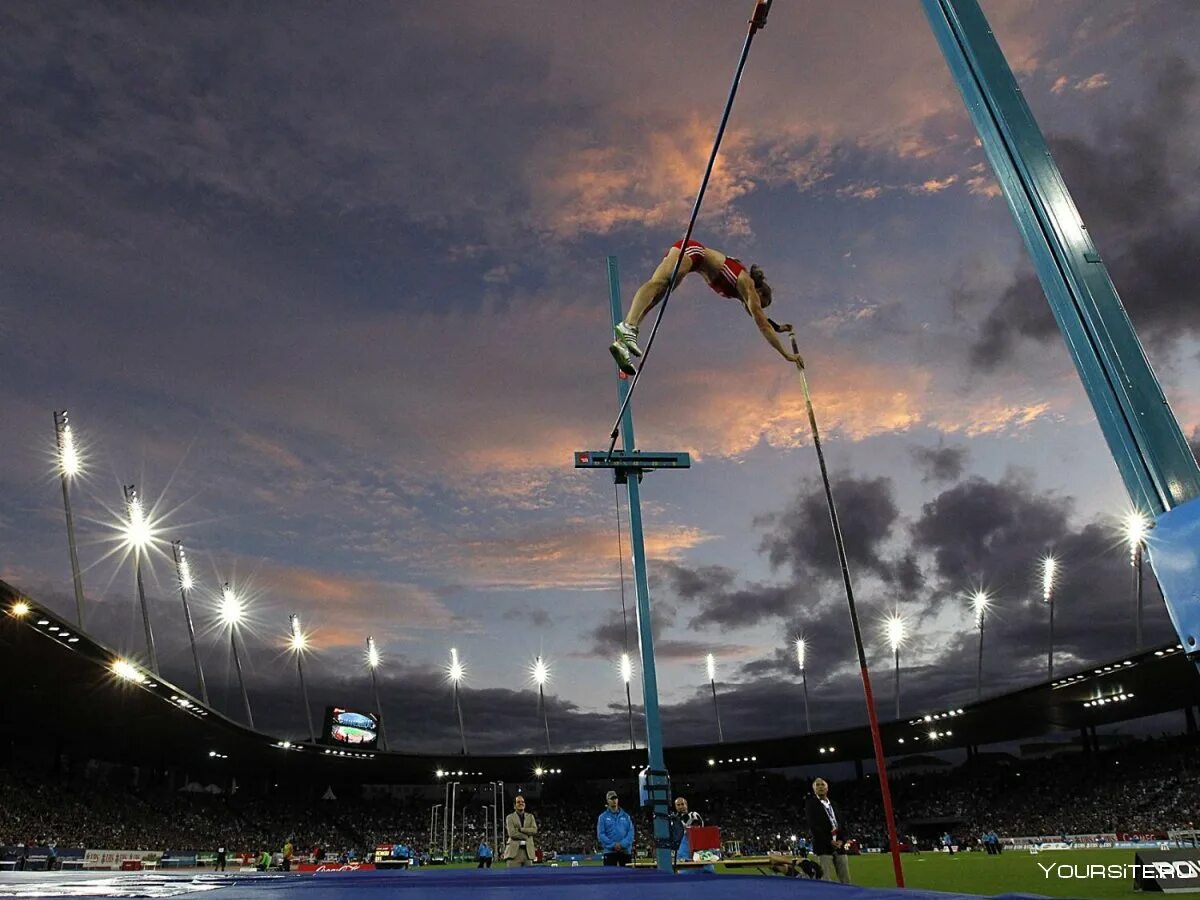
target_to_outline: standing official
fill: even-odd
[[[634,826],[629,814],[620,808],[618,794],[610,789],[606,796],[607,807],[599,816],[597,822],[597,837],[604,855],[604,866],[626,866],[631,862],[634,843]]]
[[[688,803],[685,797],[679,796],[674,799],[675,816],[682,831],[676,858],[682,861],[691,860],[692,852],[690,846],[688,828],[703,826],[703,820],[698,812],[689,811]]]
[[[514,811],[505,818],[505,828],[507,841],[503,856],[507,867],[522,867],[532,865],[536,857],[536,853],[533,835],[537,834],[538,829],[535,817],[525,811],[526,803],[525,796],[518,794],[514,801]]]
[[[811,835],[814,852],[824,873],[834,873],[839,882],[849,885],[850,879],[845,852],[846,833],[839,823],[836,811],[828,796],[828,784],[823,778],[817,778],[813,783],[813,794],[806,799],[806,816]]]

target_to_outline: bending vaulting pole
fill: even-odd
[[[833,496],[805,371],[802,365],[797,365],[805,400],[809,422],[818,459],[848,605],[859,662],[887,826],[888,836],[897,887],[904,887],[904,876],[898,848],[897,834],[886,769],[886,764],[861,632],[856,608],[843,538]],[[794,354],[800,353],[794,335],[791,339]]]
[[[773,0],[757,0],[721,119],[700,188],[697,194],[682,245],[685,251],[693,232],[725,131],[754,36],[766,23],[766,18]],[[671,275],[643,354],[643,359],[624,398],[610,434],[609,454],[613,452],[619,435],[623,416],[639,381],[676,282],[684,254],[681,250]]]

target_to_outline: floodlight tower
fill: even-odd
[[[459,686],[465,675],[465,669],[459,658],[456,648],[451,648],[451,662],[447,672],[453,687],[453,699],[457,715],[460,730],[461,752],[464,757],[467,753],[467,746],[465,738],[465,730],[459,692]]]
[[[627,701],[627,708],[630,742],[631,750],[636,751],[636,745],[631,697],[632,662],[628,653],[622,653],[619,665],[621,677],[624,682]]]
[[[241,601],[227,582],[223,586],[219,612],[221,620],[229,629],[232,654],[243,700],[248,725],[251,729],[255,727],[236,640],[237,629],[243,617],[244,613]]]
[[[1123,531],[1130,555],[1130,563],[1134,571],[1135,593],[1135,644],[1138,651],[1143,650],[1143,585],[1144,581],[1143,554],[1149,523],[1147,517],[1138,509],[1127,514],[1123,524]]]
[[[386,732],[378,688],[376,671],[380,663],[380,657],[373,636],[367,636],[367,663],[370,671],[373,690],[380,730],[379,735],[382,749],[388,750]]]
[[[809,712],[809,702],[807,686],[806,661],[806,641],[802,638],[796,638],[795,643],[796,656],[802,679],[802,683],[805,711],[806,733],[811,733],[811,722]]]
[[[78,558],[72,511],[70,501],[69,482],[80,473],[80,459],[66,409],[54,412],[57,450],[57,465],[63,496],[74,591],[77,609],[77,624],[80,629],[84,629],[84,599],[82,579]]]
[[[1053,592],[1058,570],[1058,563],[1054,556],[1048,552],[1042,559],[1042,600],[1048,606],[1049,616],[1048,676],[1048,680],[1053,680],[1054,662],[1054,620],[1055,616]]]
[[[133,549],[135,558],[135,581],[143,619],[148,654],[151,671],[158,675],[159,671],[155,645],[144,587],[142,572],[142,559],[145,549],[152,542],[152,532],[146,518],[143,506],[134,485],[128,485],[123,488],[126,507],[126,515],[125,532],[127,545]]]
[[[903,616],[897,612],[889,616],[886,622],[887,639],[894,655],[894,679],[895,717],[898,722],[900,718],[900,659],[899,650],[905,638],[906,625]]]
[[[181,540],[171,541],[173,559],[175,564],[177,581],[182,602],[200,695],[204,704],[209,706],[209,699],[196,644],[194,625],[187,596],[194,586],[194,578]]]
[[[531,678],[538,688],[539,708],[543,718],[547,753],[551,753],[550,734],[548,724],[548,715],[544,695],[544,686],[548,678],[549,670],[543,659],[539,654],[531,668]]]
[[[289,616],[290,636],[289,647],[295,655],[299,679],[311,743],[316,743],[315,729],[311,713],[311,707],[302,668],[302,656],[308,645],[308,640],[301,627],[299,616],[294,613]]]
[[[714,707],[714,711],[718,734],[718,742],[723,744],[723,730],[720,717],[715,683],[716,668],[714,654],[708,653],[706,659],[706,663],[707,673],[711,688]]]
[[[977,675],[977,701],[982,698],[983,646],[984,642],[984,629],[986,613],[991,601],[991,597],[986,591],[979,589],[972,594],[972,605],[979,633]]]

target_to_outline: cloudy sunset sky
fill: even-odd
[[[620,743],[626,715],[616,661],[624,643],[612,478],[571,467],[573,450],[604,447],[615,410],[605,256],[619,257],[625,302],[685,228],[741,44],[752,0],[449,3],[147,5],[10,2],[0,8],[0,386],[0,577],[67,616],[75,614],[50,413],[68,408],[90,465],[72,491],[92,634],[134,655],[144,649],[131,565],[112,552],[122,484],[136,483],[162,517],[163,539],[184,539],[201,581],[195,599],[214,705],[238,715],[227,644],[213,617],[212,594],[228,579],[250,599],[249,689],[261,725],[291,736],[305,727],[283,641],[289,612],[300,613],[316,649],[307,671],[314,704],[371,704],[362,646],[373,633],[384,656],[381,686],[394,749],[453,750],[458,732],[443,669],[453,645],[468,666],[463,714],[473,751],[533,749],[543,738],[527,668],[539,652],[549,660],[551,735],[561,748]],[[903,652],[906,712],[972,699],[976,632],[963,594],[982,584],[996,593],[987,639],[987,691],[998,692],[1045,678],[1046,617],[1035,565],[1049,547],[1063,562],[1056,623],[1063,670],[1133,649],[1132,575],[1116,527],[1128,499],[919,2],[778,0],[751,56],[695,237],[764,270],[774,289],[773,317],[798,325],[885,712],[890,708],[890,660],[881,620],[898,609],[913,633]],[[727,738],[763,737],[803,727],[791,640],[806,636],[815,728],[865,721],[845,605],[796,373],[765,344],[740,308],[690,278],[672,301],[634,407],[640,446],[693,453],[691,471],[648,474],[642,490],[667,743],[715,739],[703,655],[716,654]],[[1200,5],[1188,0],[986,0],[982,3],[1188,436],[1200,439]],[[165,670],[186,688],[191,664],[169,554],[156,557],[146,583]],[[1149,588],[1148,643],[1172,637],[1160,597]]]

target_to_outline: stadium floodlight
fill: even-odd
[[[136,587],[143,619],[147,647],[151,670],[157,675],[159,671],[153,633],[144,588],[141,565],[144,551],[153,542],[154,532],[146,516],[135,486],[129,485],[123,487],[126,507],[126,519],[124,526],[126,545],[134,550],[135,576]]]
[[[893,651],[898,651],[905,639],[906,633],[906,623],[904,617],[898,613],[893,613],[886,619],[886,628],[887,638],[890,646]]]
[[[1150,519],[1141,511],[1136,509],[1129,512],[1124,518],[1122,531],[1130,553],[1130,563],[1134,570],[1135,590],[1135,646],[1138,651],[1143,650],[1143,583],[1144,579],[1143,556],[1146,541],[1150,526]]]
[[[114,675],[122,680],[137,683],[145,683],[148,679],[135,665],[128,661],[123,659],[116,659],[110,665],[110,670]]]
[[[243,617],[242,603],[227,581],[223,586],[219,611],[221,621],[232,628],[240,624]]]
[[[904,617],[898,612],[893,612],[886,620],[886,631],[888,641],[894,656],[894,694],[896,719],[900,720],[900,648],[905,640],[906,624]]]
[[[458,720],[460,731],[461,753],[465,756],[467,752],[467,746],[465,738],[465,730],[459,690],[460,684],[465,676],[465,668],[459,657],[456,648],[450,648],[451,660],[448,670],[448,675],[453,687],[453,700]]]
[[[54,412],[57,450],[57,464],[62,490],[74,591],[77,609],[77,626],[82,629],[84,625],[84,598],[81,571],[79,565],[72,511],[70,501],[69,482],[81,474],[81,462],[73,431],[69,421],[68,413],[66,409]]]
[[[367,637],[367,652],[366,657],[368,666],[372,669],[378,668],[380,661],[380,656],[372,635]]]
[[[380,656],[373,636],[367,636],[367,662],[370,672],[379,726],[380,743],[383,750],[388,750],[387,738],[377,681],[377,669],[380,663]]]
[[[1048,667],[1048,680],[1053,680],[1054,662],[1054,589],[1057,581],[1059,564],[1055,557],[1048,551],[1041,560],[1042,598],[1048,608],[1049,618]]]
[[[307,637],[302,629],[299,616],[294,613],[289,616],[289,648],[295,654],[298,674],[311,742],[316,743],[315,731],[309,698],[303,673],[302,662],[303,654],[308,645]]]
[[[22,618],[30,613],[31,608],[29,604],[23,600],[19,600],[14,603],[10,609],[11,615],[17,618]]]
[[[194,662],[194,666],[201,698],[205,706],[209,705],[207,690],[196,643],[195,632],[188,596],[195,583],[187,556],[181,540],[175,540],[171,542],[173,559],[176,567],[177,582],[179,589]]]
[[[242,603],[228,582],[223,585],[219,610],[220,620],[229,627],[231,650],[243,699],[247,722],[250,728],[254,729],[253,717],[240,659],[236,638],[237,628],[244,616]]]
[[[298,615],[293,613],[289,617],[289,649],[297,653],[301,653],[307,649],[308,645],[308,639],[306,634],[302,631],[300,620]]]
[[[715,684],[716,669],[715,658],[713,654],[709,653],[706,658],[706,667],[712,693],[714,707],[714,711],[718,734],[718,743],[723,743],[723,730],[720,717]]]
[[[633,673],[632,663],[629,654],[626,652],[621,654],[619,665],[620,674],[624,683],[627,701],[627,715],[631,750],[636,751],[636,745],[631,697],[631,681]]]
[[[984,629],[986,614],[992,600],[991,596],[981,588],[973,592],[971,600],[979,633],[977,675],[977,701],[982,699],[983,648],[984,640]]]
[[[806,733],[811,733],[811,722],[809,710],[809,704],[807,684],[806,655],[806,640],[802,637],[797,637],[794,643],[797,662],[802,678],[802,688],[803,692],[805,713]]]
[[[530,669],[531,680],[538,686],[538,706],[543,718],[547,753],[551,752],[550,734],[548,724],[548,714],[544,696],[544,687],[549,677],[549,668],[540,654],[535,660]]]

